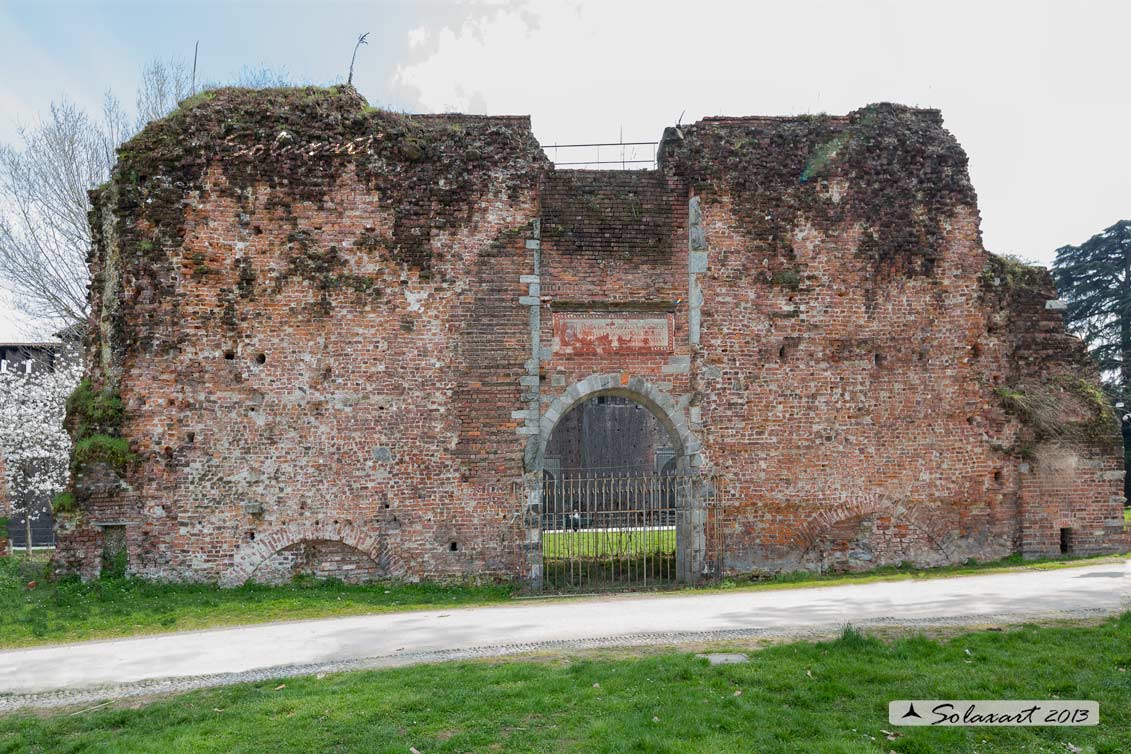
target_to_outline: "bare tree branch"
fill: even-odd
[[[175,109],[180,101],[190,96],[192,85],[192,75],[186,61],[175,58],[164,61],[155,58],[143,67],[136,100],[137,112],[136,129],[141,130],[149,122],[163,117]]]
[[[18,307],[32,317],[59,329],[86,319],[89,272],[85,262],[91,244],[88,190],[107,181],[116,159],[116,148],[135,131],[173,111],[192,89],[192,73],[184,60],[154,60],[142,69],[136,97],[137,112],[133,123],[115,96],[106,93],[100,118],[92,117],[66,99],[51,105],[49,112],[35,125],[20,129],[18,146],[0,145],[0,286],[13,292]],[[235,84],[255,88],[290,85],[288,74],[263,67],[256,69],[244,68],[236,78]],[[214,83],[201,89],[217,88]]]
[[[34,127],[20,129],[21,150],[0,145],[0,276],[16,294],[19,306],[30,315],[63,326],[85,319],[88,274],[85,261],[90,239],[87,190],[107,179],[123,124],[121,110],[112,96],[106,99],[102,121],[95,121],[67,100],[52,105],[47,116]]]

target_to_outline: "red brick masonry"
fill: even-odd
[[[127,410],[121,432],[138,458],[123,474],[91,467],[73,481],[82,514],[59,531],[59,568],[94,575],[100,567],[105,526],[125,526],[130,571],[147,577],[234,583],[300,574],[411,578],[521,578],[522,499],[512,486],[537,474],[548,431],[572,403],[603,392],[632,396],[653,410],[677,440],[682,467],[708,469],[728,479],[725,570],[870,567],[903,561],[925,564],[1060,552],[1063,528],[1072,552],[1105,552],[1127,547],[1121,512],[1122,459],[1117,423],[1096,396],[1097,373],[1079,341],[1067,335],[1048,274],[995,258],[983,249],[965,155],[933,111],[877,104],[843,117],[714,118],[665,132],[654,172],[557,171],[544,157],[524,117],[401,116],[367,108],[353,90],[217,91],[154,123],[122,149],[113,181],[94,195],[89,377],[121,395]]]

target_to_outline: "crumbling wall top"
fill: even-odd
[[[943,128],[940,112],[886,103],[867,106],[844,116],[718,117],[666,131],[657,154],[661,169],[687,179],[698,194],[728,196],[741,232],[770,256],[792,257],[791,236],[800,223],[825,231],[860,222],[864,232],[857,253],[890,274],[930,274],[943,249],[947,220],[959,206],[976,212],[976,197],[968,176],[966,155],[952,135]]]

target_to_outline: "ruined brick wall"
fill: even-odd
[[[1089,554],[1107,552],[1120,543],[1124,547],[1122,439],[1117,418],[1106,395],[1099,389],[1099,373],[1081,341],[1065,333],[1062,302],[1055,299],[1056,290],[1050,275],[1043,269],[1026,268],[995,258],[982,276],[986,301],[997,310],[988,328],[999,335],[1008,352],[1009,370],[995,391],[1012,421],[1001,447],[1018,459],[1014,478],[1020,509],[1021,551],[1031,556],[1054,556],[1060,553]]]
[[[98,432],[129,443],[129,460],[109,452],[84,460],[72,483],[82,513],[60,530],[59,567],[96,574],[107,527],[125,526],[130,571],[150,577],[238,582],[304,574],[367,578],[523,578],[532,572],[517,481],[541,478],[546,440],[571,408],[598,394],[623,396],[647,407],[668,433],[682,471],[707,469],[727,479],[726,570],[866,567],[905,560],[926,564],[1049,551],[1068,527],[1080,552],[1122,548],[1126,535],[1113,522],[1121,470],[1117,429],[1094,399],[1095,371],[1064,332],[1045,279],[995,273],[1000,265],[982,249],[964,155],[933,112],[877,105],[845,117],[712,119],[665,134],[658,171],[554,171],[521,117],[400,116],[368,108],[351,89],[223,91],[192,101],[124,146],[112,182],[95,194],[88,374],[95,388],[122,399],[122,417]]]
[[[540,342],[547,347],[540,366],[540,399],[544,405],[564,395],[568,388],[593,375],[608,373],[645,380],[670,396],[682,396],[686,407],[690,359],[685,302],[687,295],[687,188],[682,179],[657,172],[557,171],[548,176],[541,195],[542,229],[540,287],[542,308]],[[611,323],[624,332],[623,342],[609,336]]]
[[[982,248],[975,196],[968,179],[965,155],[934,112],[880,104],[843,117],[710,119],[665,139],[665,173],[687,178],[703,212],[702,341],[693,358],[696,397],[703,402],[698,429],[711,464],[731,478],[737,508],[727,522],[729,568],[863,568],[906,561],[931,565],[1023,553],[1049,555],[1049,507],[1080,536],[1078,551],[1126,548],[1119,512],[1118,428],[1102,401],[1086,407],[1099,441],[1087,443],[1065,435],[1059,447],[1078,471],[1052,475],[1018,439],[1031,431],[1030,418],[1010,411],[1004,395],[1023,378],[1094,394],[1098,376],[1053,309],[1057,292],[1046,284],[1029,291],[1027,279],[998,280],[999,263]]]
[[[151,577],[232,581],[249,577],[270,555],[305,541],[337,541],[362,552],[393,577],[509,573],[510,496],[496,494],[521,474],[521,443],[512,416],[526,344],[525,311],[515,302],[525,233],[536,213],[537,178],[545,163],[524,118],[404,117],[370,109],[350,90],[302,90],[255,94],[229,89],[183,108],[124,146],[113,182],[96,197],[93,308],[97,328],[88,348],[91,378],[120,395],[126,414],[120,432],[136,457],[115,486],[86,484],[90,470],[76,477],[84,525],[66,534],[61,554],[89,574],[97,570],[97,531],[109,521],[126,523],[131,571]]]

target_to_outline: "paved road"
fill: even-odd
[[[0,711],[23,706],[47,706],[323,671],[386,666],[442,659],[509,654],[540,649],[673,643],[757,636],[809,636],[837,630],[842,625],[955,625],[1111,614],[1131,608],[1131,560],[1050,571],[1025,571],[938,579],[779,590],[619,596],[551,601],[279,623],[0,652]]]

